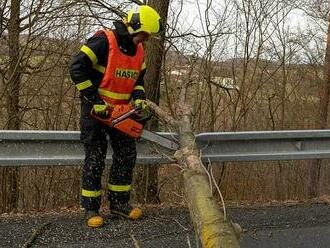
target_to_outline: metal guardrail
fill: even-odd
[[[203,133],[196,135],[196,141],[201,152],[202,161],[247,161],[270,160],[322,159],[330,158],[330,130],[293,130],[291,131],[269,131],[233,132]],[[79,165],[83,163],[84,157],[83,146],[79,139],[80,132],[76,131],[24,131],[0,130],[0,166],[29,166],[33,165],[37,166],[58,165]],[[137,164],[164,164],[172,162],[173,152],[167,150],[145,140],[139,140],[137,147],[138,155]],[[109,145],[106,163],[111,163],[111,148]],[[168,137],[175,136],[171,133],[159,133]]]

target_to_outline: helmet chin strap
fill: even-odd
[[[125,25],[128,31],[131,36],[134,35],[134,31],[132,27],[130,26],[129,22],[128,22],[126,17],[125,17],[121,19],[123,20],[122,21]]]

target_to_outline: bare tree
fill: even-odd
[[[162,24],[164,30],[162,30],[158,37],[152,37],[146,44],[146,59],[147,71],[145,77],[145,81],[146,97],[155,103],[159,104],[160,98],[160,85],[161,77],[160,79],[162,63],[164,52],[165,36],[168,10],[170,1],[168,0],[165,1],[161,0],[152,0],[147,3],[156,9],[161,16]],[[160,202],[158,194],[158,167],[154,165],[148,165],[144,166],[138,170],[137,176],[140,180],[136,180],[138,184],[138,188],[137,195],[138,201],[142,202],[153,203],[158,203]],[[148,128],[152,130],[158,130],[158,122],[155,118],[148,122]]]
[[[74,6],[74,2],[60,1],[56,3],[52,1],[37,1],[27,5],[24,1],[17,0],[8,1],[2,2],[1,35],[0,42],[3,49],[0,67],[1,81],[1,90],[0,99],[2,108],[6,113],[1,123],[4,128],[15,130],[24,128],[47,129],[40,122],[40,112],[57,109],[53,105],[59,106],[62,104],[54,101],[56,94],[51,96],[50,92],[54,89],[50,82],[59,82],[58,78],[54,79],[54,76],[63,75],[62,80],[68,82],[66,70],[66,65],[69,57],[64,51],[69,49],[72,43],[65,38],[66,42],[57,40],[57,33],[63,25],[63,21],[70,19],[64,15],[69,12],[70,7]],[[17,209],[19,204],[20,178],[20,170],[16,168],[6,168],[0,170],[1,184],[1,197],[3,202],[1,211],[11,211]],[[60,65],[59,61],[63,62],[65,70],[61,72],[56,71]],[[50,116],[52,121],[57,118],[53,118],[54,110]],[[46,101],[47,97],[51,101]],[[35,121],[35,125],[31,122]]]
[[[329,12],[329,1],[301,1],[299,6],[296,6],[302,10],[313,20],[317,23],[323,22],[327,24],[327,30],[323,30],[326,36],[326,46],[324,60],[324,66],[323,73],[322,82],[319,89],[321,93],[319,103],[319,114],[316,118],[315,124],[315,128],[324,129],[328,127],[328,118],[330,95],[330,35]],[[309,174],[307,188],[307,194],[309,198],[314,198],[319,196],[320,190],[320,181],[322,164],[322,160],[311,160],[308,165],[309,169]]]
[[[21,80],[20,55],[20,42],[19,38],[20,32],[20,8],[21,0],[11,0],[10,13],[8,24],[8,33],[9,55],[9,68],[5,77],[7,82],[4,87],[6,93],[7,121],[8,119],[7,129],[12,129],[16,130],[20,128],[19,113],[19,92]],[[18,203],[18,168],[6,168],[8,169],[3,169],[1,175],[3,187],[2,195],[3,201],[4,211],[9,211],[17,209]]]

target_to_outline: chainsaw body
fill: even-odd
[[[98,116],[92,111],[91,114],[92,116],[101,122],[122,132],[133,138],[139,138],[143,132],[144,122],[142,117],[138,115],[140,109],[134,107],[130,104],[124,104],[120,105],[114,105],[113,107],[109,107],[109,118],[102,118]]]
[[[132,106],[131,104],[125,104],[121,105],[116,105],[112,107],[108,107],[109,117],[105,118],[98,117],[92,110],[91,114],[93,117],[106,125],[112,127],[129,136],[133,138],[140,138],[140,137],[160,145],[171,150],[179,150],[179,144],[175,140],[169,139],[151,131],[145,130],[143,128],[146,121],[151,118],[152,114],[151,112],[148,116],[141,115],[141,108]]]

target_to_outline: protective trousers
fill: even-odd
[[[81,139],[84,143],[85,157],[82,173],[81,206],[86,210],[99,210],[101,203],[102,188],[101,183],[101,179],[105,164],[105,160],[107,151],[108,141],[107,137],[109,137],[110,143],[113,150],[113,161],[110,169],[108,183],[108,197],[110,205],[129,203],[133,171],[136,160],[136,145],[135,140],[120,132],[101,123],[97,120],[90,116],[90,112],[92,108],[92,104],[83,99],[81,101]]]

